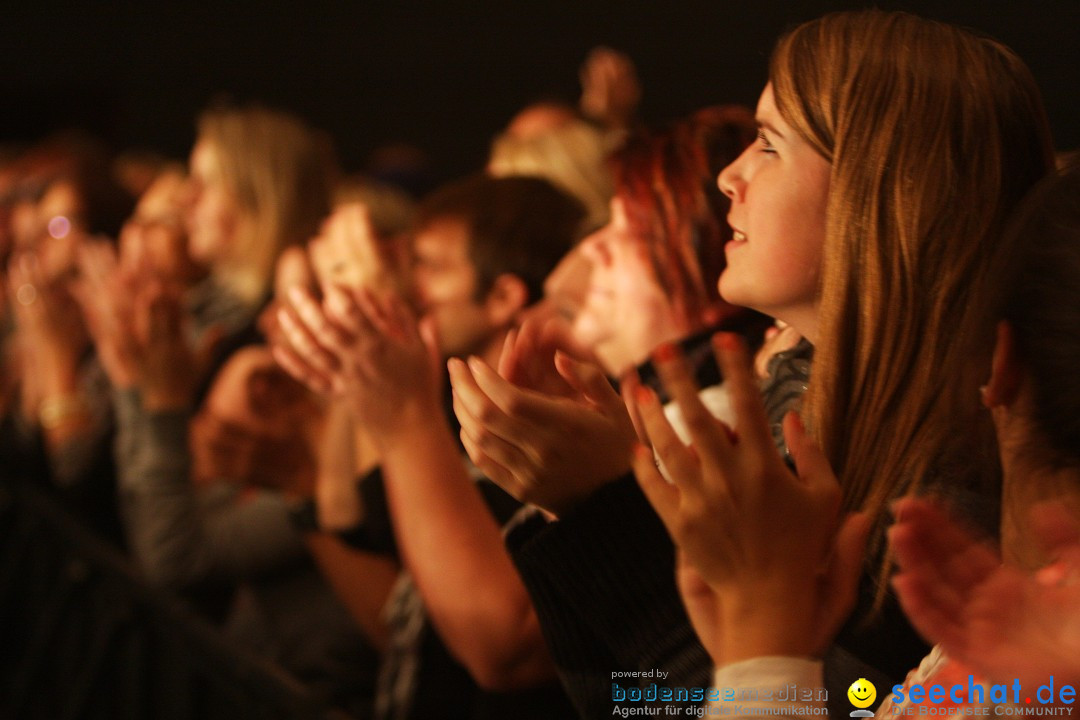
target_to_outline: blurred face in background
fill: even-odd
[[[623,201],[617,197],[611,204],[611,219],[608,224],[582,241],[580,253],[591,262],[591,271],[587,291],[572,328],[574,339],[581,345],[591,349],[609,373],[617,374],[645,360],[650,352],[661,343],[682,337],[689,329],[687,324],[675,311],[670,300],[657,279],[645,240],[636,236],[627,218]]]
[[[212,265],[228,257],[230,246],[236,237],[241,221],[241,213],[237,199],[223,177],[219,153],[212,144],[200,139],[193,148],[190,160],[190,175],[188,189],[188,201],[185,218],[189,239],[190,256],[198,262]]]
[[[156,275],[188,284],[200,278],[206,271],[189,256],[187,236],[183,222],[185,179],[180,172],[165,172],[155,179],[140,198],[133,214],[122,228],[119,248],[121,265],[130,270],[146,268]]]
[[[420,314],[432,316],[437,330],[441,351],[444,357],[460,357],[480,352],[503,328],[492,321],[484,298],[477,298],[477,271],[470,257],[468,230],[464,222],[453,218],[437,218],[420,229],[414,236],[412,245],[414,258],[413,279]]]
[[[85,235],[85,205],[82,196],[75,184],[66,180],[58,180],[48,186],[34,209],[33,246],[45,278],[57,279],[73,270],[75,263],[75,252],[79,239]]]

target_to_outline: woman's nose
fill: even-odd
[[[744,167],[744,158],[751,148],[747,148],[742,154],[720,172],[717,182],[719,188],[731,201],[741,200],[745,186]]]

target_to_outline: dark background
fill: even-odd
[[[189,4],[14,7],[0,12],[0,141],[29,141],[59,127],[86,127],[121,149],[141,147],[184,158],[193,139],[195,114],[222,95],[237,101],[256,100],[295,111],[333,135],[347,169],[358,169],[375,146],[392,141],[410,141],[429,153],[442,177],[479,167],[490,139],[523,102],[549,95],[577,98],[577,70],[589,47],[604,43],[628,53],[637,63],[644,90],[643,115],[657,123],[712,102],[742,102],[752,106],[764,82],[768,55],[779,31],[830,10],[865,6],[866,2],[686,0],[626,0],[622,2],[485,0],[441,2],[431,1],[235,5],[212,8]],[[909,2],[876,3],[960,24],[991,34],[1014,48],[1029,64],[1044,93],[1059,149],[1080,147],[1080,0]]]

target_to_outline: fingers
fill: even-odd
[[[678,524],[680,498],[680,490],[673,484],[666,481],[657,469],[652,451],[643,445],[637,444],[634,449],[632,465],[635,476],[644,494],[672,535]]]
[[[719,423],[702,403],[698,394],[698,388],[683,357],[676,347],[668,343],[657,348],[653,356],[653,362],[666,389],[674,399],[681,411],[692,442],[700,450],[706,448],[715,449],[717,458],[722,459],[730,454],[731,442]]]
[[[469,365],[455,357],[447,363],[455,400],[455,410],[462,409],[457,413],[463,429],[472,437],[478,437],[485,432],[489,432],[509,441],[521,437],[524,431],[521,425],[509,417],[500,405],[479,382],[477,369],[485,365],[478,361]],[[489,388],[495,385],[489,376],[487,384]],[[496,374],[488,369],[491,376]],[[498,378],[502,384],[506,382]],[[508,403],[504,397],[503,402]]]
[[[613,411],[622,416],[626,411],[624,403],[601,368],[597,364],[580,362],[560,350],[555,352],[555,366],[559,373],[568,384],[602,411],[610,415]]]
[[[425,316],[418,321],[418,332],[427,351],[433,380],[440,388],[443,381],[441,377],[441,352],[437,326],[433,317]]]
[[[20,326],[44,318],[45,312],[44,304],[48,301],[47,290],[43,285],[43,280],[37,266],[37,260],[29,253],[24,253],[9,263],[8,271],[9,287],[13,301],[12,306]]]
[[[490,458],[479,448],[463,429],[460,436],[467,454],[473,463],[487,478],[499,486],[510,495],[518,500],[522,500],[526,497],[525,487],[512,472]]]
[[[279,325],[289,347],[275,346],[275,356],[290,373],[310,386],[328,389],[332,387],[334,374],[340,366],[337,357],[326,350],[315,340],[305,326],[295,315],[295,311],[288,307],[283,306],[278,312]],[[298,375],[292,372],[301,368],[305,370]]]
[[[454,409],[461,422],[461,438],[471,459],[486,474],[516,497],[521,497],[526,487],[528,478],[535,475],[533,464],[521,449],[486,429],[470,412],[454,392]],[[498,478],[491,476],[492,471]]]
[[[500,435],[515,436],[515,426],[496,405],[487,398],[477,384],[470,368],[460,359],[455,358],[447,362],[453,389],[453,407],[461,426],[461,440],[470,458],[489,478],[517,499],[524,498],[527,488],[522,478],[531,474],[529,459],[521,449]]]
[[[758,383],[753,373],[752,365],[744,344],[737,334],[731,333],[717,333],[713,338],[713,348],[736,414],[735,430],[741,442],[759,451],[775,452],[773,442]]]
[[[638,441],[651,448],[651,443],[644,425],[636,399],[638,388],[642,387],[641,381],[636,369],[632,368],[626,371],[620,379],[619,390],[624,403],[630,416]]]
[[[519,382],[515,360],[515,346],[519,331],[515,328],[511,328],[507,333],[503,343],[497,363],[497,371],[500,376],[512,383],[518,384]]]
[[[640,386],[636,393],[636,405],[642,420],[644,430],[650,445],[669,475],[675,483],[687,488],[696,486],[700,481],[701,472],[700,464],[694,451],[683,443],[669,423],[656,395],[651,389]]]
[[[929,606],[935,614],[945,617],[958,617],[962,612],[972,591],[982,581],[962,576],[949,570],[956,564],[945,554],[949,551],[924,542],[921,529],[914,525],[897,523],[888,533],[890,546],[900,563],[901,571],[897,578],[904,577],[902,585],[911,595],[910,601],[915,607]]]
[[[954,607],[947,608],[938,602],[931,590],[932,586],[909,574],[903,573],[893,577],[891,582],[906,616],[921,637],[931,644],[956,642],[960,640],[960,634],[955,621],[958,616],[958,609]]]
[[[323,307],[328,319],[345,332],[355,336],[370,335],[376,332],[364,313],[359,306],[353,293],[337,285],[329,285],[324,290],[325,296]]]
[[[815,489],[827,490],[834,489],[839,493],[839,484],[828,460],[814,441],[809,437],[798,413],[791,411],[783,418],[783,429],[786,443],[794,461],[799,479]]]
[[[354,298],[365,318],[378,334],[390,337],[397,337],[401,335],[401,330],[396,321],[390,308],[379,298],[365,288],[361,288],[353,292]]]
[[[542,420],[551,413],[544,413],[553,400],[525,389],[514,386],[501,377],[482,360],[475,356],[468,359],[468,367],[478,389],[486,397],[505,415],[525,419]]]
[[[315,300],[307,289],[299,287],[294,287],[289,290],[289,299],[295,314],[294,318],[301,322],[305,331],[310,337],[313,342],[318,344],[329,355],[335,352],[339,352],[347,346],[351,340],[342,330],[329,320],[321,305]]]
[[[277,363],[288,373],[318,395],[327,395],[333,392],[334,388],[330,377],[324,373],[317,371],[313,368],[290,347],[278,344],[271,346],[272,355]]]
[[[906,498],[894,504],[894,511],[897,521],[889,532],[890,544],[901,568],[938,580],[942,588],[954,593],[966,594],[999,566],[997,555],[962,528],[930,500],[923,498]]]

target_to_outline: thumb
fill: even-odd
[[[798,478],[807,485],[816,486],[822,484],[835,487],[837,482],[831,466],[820,447],[810,438],[798,413],[792,410],[784,416],[782,424],[785,440],[795,465]]]
[[[856,604],[858,586],[862,573],[866,542],[871,528],[871,522],[868,513],[850,513],[844,520],[836,534],[831,559],[825,573],[821,595],[825,606],[820,629],[821,635],[816,639],[818,651],[825,651]]]

